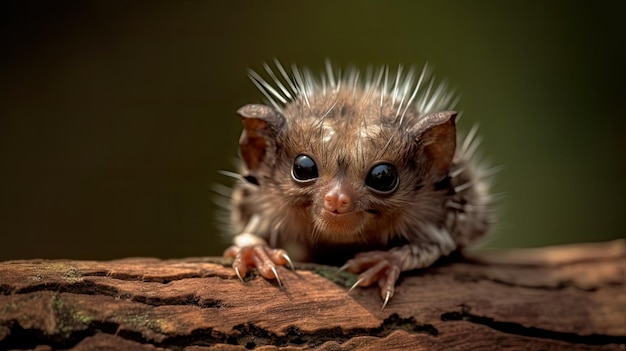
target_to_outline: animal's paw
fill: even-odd
[[[281,287],[282,283],[278,274],[276,267],[287,265],[293,270],[293,265],[286,251],[279,249],[270,248],[262,239],[258,238],[260,241],[251,245],[242,246],[234,245],[230,247],[224,252],[224,256],[234,258],[232,266],[239,278],[243,281],[250,267],[256,268],[260,275],[267,279],[275,279]]]
[[[395,292],[395,285],[402,270],[403,263],[406,253],[401,250],[392,250],[388,251],[370,251],[357,254],[353,259],[347,261],[345,265],[340,268],[353,273],[360,273],[359,277],[356,283],[352,286],[351,290],[358,286],[369,286],[377,282],[380,289],[380,294],[383,301],[382,309],[384,309]]]

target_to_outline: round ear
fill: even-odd
[[[242,107],[237,112],[241,118],[244,129],[239,140],[241,155],[250,174],[256,178],[265,170],[271,170],[275,162],[277,153],[277,136],[282,131],[285,126],[285,118],[280,112],[273,108],[265,105],[255,104],[250,104]]]
[[[456,125],[455,123],[457,112],[453,111],[445,111],[425,115],[418,123],[415,127],[418,145],[419,155],[425,158],[424,166],[428,169],[426,173],[427,181],[438,181],[447,175],[451,167],[456,147]]]

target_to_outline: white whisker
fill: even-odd
[[[292,71],[294,79],[296,82],[298,89],[301,93],[300,95],[304,100],[309,110],[311,110],[311,106],[309,100],[310,91],[309,93],[307,90],[307,86],[308,84],[312,84],[311,82],[305,83],[304,78],[302,74],[296,65],[292,65]]]
[[[469,148],[473,141],[476,136],[479,127],[478,124],[474,124],[464,139],[460,150],[462,154],[465,154]]]
[[[238,173],[232,172],[231,171],[219,170],[218,173],[228,177],[233,178],[239,180],[244,180],[242,175]]]
[[[293,83],[291,78],[282,65],[278,60],[278,59],[274,58],[274,61],[275,65],[281,74],[287,84],[288,84],[291,91],[291,95],[295,97],[294,95],[297,95],[299,90]]]
[[[325,59],[326,71],[330,86],[333,88],[335,88],[337,84],[335,79],[333,70],[332,65],[329,59],[327,59],[326,61]]]
[[[381,113],[382,115],[382,109],[384,105],[384,100],[388,91],[389,75],[389,67],[388,65],[384,65],[384,74],[382,91],[380,101]]]
[[[474,154],[481,143],[483,138],[476,136],[470,144],[464,155],[465,158],[470,159],[474,156]]]
[[[395,104],[397,100],[398,96],[398,86],[400,82],[403,69],[403,66],[400,64],[397,71],[396,76],[394,83],[394,87],[392,89],[392,104]]]
[[[293,99],[293,97],[290,92],[282,83],[277,77],[271,68],[267,63],[264,63],[263,65],[266,71],[270,76],[273,80],[274,82],[283,93],[285,97],[289,100]]]
[[[463,192],[463,191],[468,189],[473,185],[471,181],[469,181],[467,182],[462,184],[455,187],[454,188],[455,193],[458,193]]]
[[[230,198],[232,194],[232,188],[229,187],[219,183],[216,183],[212,184],[211,189],[217,194],[227,198]]]
[[[463,167],[459,167],[459,168],[452,171],[449,174],[450,177],[454,178],[461,174],[462,172],[466,170],[466,168],[464,165]]]

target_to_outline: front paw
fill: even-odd
[[[358,286],[369,286],[376,282],[379,284],[381,298],[384,300],[382,308],[383,310],[395,292],[395,285],[400,275],[406,254],[403,250],[394,249],[387,251],[371,251],[357,254],[354,258],[348,261],[341,269],[350,272],[360,274],[356,283],[352,286],[351,290]]]
[[[224,256],[234,258],[232,266],[241,281],[246,276],[250,267],[256,268],[260,275],[267,279],[275,279],[281,287],[282,283],[278,274],[276,267],[279,266],[289,265],[292,270],[293,265],[285,250],[279,249],[270,248],[266,243],[260,243],[249,246],[240,246],[234,245],[230,247],[224,252]]]

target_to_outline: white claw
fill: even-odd
[[[275,277],[280,287],[284,286],[283,285],[282,282],[279,277],[278,273],[275,267],[272,266],[271,269],[275,275]]]
[[[387,305],[389,301],[391,296],[391,292],[389,291],[387,291],[386,294],[383,304],[381,308],[381,311],[385,310],[384,309]]]
[[[349,289],[349,293],[350,292],[358,286],[364,279],[365,278],[361,278],[359,279],[358,279],[356,283],[352,285],[353,286]]]
[[[295,268],[292,261],[289,256],[285,253],[283,253],[282,256],[288,263],[289,267],[292,271],[295,271]]]
[[[236,273],[236,274],[242,283],[244,282],[244,280],[239,271],[238,267],[234,267],[234,269]]]
[[[349,264],[347,263],[345,264],[338,269],[335,273],[336,274],[337,274],[346,270],[349,266]]]

